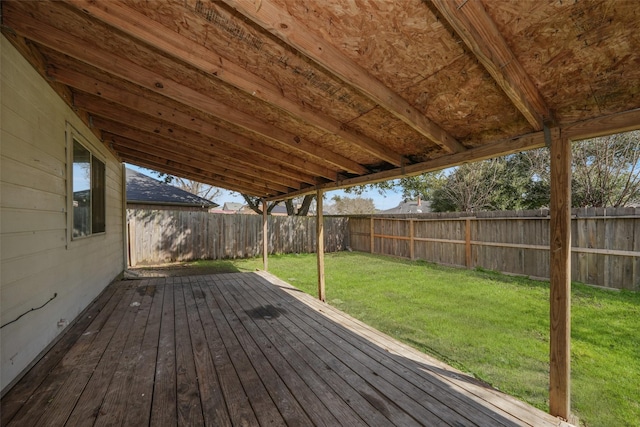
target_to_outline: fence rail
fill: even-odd
[[[411,217],[351,217],[349,221],[350,246],[355,250],[414,259],[420,259],[442,264],[471,268],[480,267],[512,274],[524,275],[539,278],[549,278],[549,219],[547,210],[517,212],[484,212],[470,217],[459,213],[447,214],[430,214]],[[640,290],[640,209],[630,208],[615,209],[577,209],[573,211],[572,228],[572,280],[612,288]]]
[[[235,215],[213,214],[207,212],[133,209],[127,211],[128,217],[128,229],[129,265],[133,266],[199,259],[217,259],[254,257],[262,254],[262,217],[257,215]],[[311,253],[316,251],[316,217],[296,217],[268,216],[268,243],[269,253]],[[326,253],[344,250],[348,240],[347,217],[325,217],[325,234],[324,243]]]

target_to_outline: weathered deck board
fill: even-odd
[[[541,426],[564,425],[560,421],[513,398],[504,395],[338,311],[266,273],[231,273],[218,275],[165,278],[115,283],[104,292],[42,361],[2,399],[2,425],[24,425],[46,420],[47,425],[272,425],[361,426],[367,425],[518,426]]]
[[[70,362],[77,354],[81,354],[86,347],[90,345],[97,336],[97,331],[101,330],[109,318],[114,306],[118,303],[126,289],[125,286],[110,286],[82,314],[78,320],[58,342],[11,390],[12,399],[2,399],[0,408],[1,416],[0,425],[8,425],[11,420],[16,426],[34,418],[34,413],[51,399],[59,387],[66,379],[73,366]],[[28,400],[29,404],[25,405]]]

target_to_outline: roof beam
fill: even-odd
[[[195,144],[201,147],[218,148],[219,144],[209,137],[182,127],[173,123],[161,120],[107,101],[99,97],[76,91],[74,95],[74,106],[87,111],[95,115],[103,117],[139,130],[158,135],[176,141],[185,146]],[[291,156],[288,162],[290,166],[304,171],[304,167],[308,165],[309,169],[306,173],[316,166]],[[261,146],[264,151],[273,155],[278,154],[286,159],[287,154],[265,146]],[[228,155],[236,157],[243,154],[241,151],[228,151],[223,149]],[[336,172],[327,171],[327,175],[333,176],[334,181],[337,177]],[[282,167],[276,164],[274,171],[285,172]],[[261,147],[259,143],[253,141],[248,148],[255,146]],[[241,148],[243,142],[249,143],[241,139],[237,140]],[[233,145],[237,141],[231,141]],[[325,170],[320,167],[320,171]],[[266,164],[270,164],[267,160]]]
[[[563,126],[562,127],[562,135],[573,141],[609,135],[636,130],[640,130],[640,107],[629,111],[618,113],[586,120]]]
[[[163,158],[156,156],[149,156],[148,154],[130,147],[117,146],[122,158],[128,162],[162,172],[195,180],[204,183],[236,191],[247,194],[260,195],[275,195],[279,192],[268,187],[257,184],[251,184],[204,171],[198,168],[180,164],[172,160]]]
[[[287,194],[285,198],[289,198],[312,193],[318,189],[331,190],[346,188],[358,185],[380,182],[398,178],[417,175],[471,162],[479,161],[543,147],[546,145],[544,136],[544,132],[540,131],[514,138],[497,141],[493,143],[470,149],[463,153],[459,153],[408,166],[403,169],[399,168],[372,174],[319,185]],[[578,140],[640,129],[640,108],[564,125],[560,127],[562,135],[569,140]],[[268,198],[267,201],[281,200],[285,195]]]
[[[513,53],[492,19],[488,14],[480,0],[431,0],[434,6],[478,59],[512,102],[536,131],[543,130],[543,121],[551,119],[549,109],[540,92]]]
[[[294,188],[302,186],[302,183],[314,184],[317,182],[309,183],[304,180],[291,178],[286,174],[276,173],[277,165],[274,169],[270,169],[271,164],[260,159],[249,159],[240,153],[233,155],[217,153],[215,149],[211,149],[209,146],[203,147],[199,144],[188,141],[172,139],[153,133],[131,127],[125,124],[97,116],[92,116],[92,121],[95,126],[108,133],[117,135],[143,143],[148,146],[162,148],[170,151],[175,150],[183,153],[187,151],[200,159],[212,162],[221,162],[225,165],[232,163],[237,164],[243,172],[249,175],[262,178],[269,182],[273,182]],[[311,179],[307,180],[316,181]]]
[[[208,173],[228,179],[231,175],[236,181],[252,185],[259,185],[263,184],[268,187],[279,192],[286,193],[297,187],[291,187],[277,183],[271,182],[263,177],[255,177],[234,167],[232,162],[227,162],[225,167],[224,162],[203,161],[201,157],[192,156],[191,153],[185,154],[184,149],[180,155],[175,149],[171,150],[161,147],[147,144],[143,142],[126,138],[121,136],[103,132],[103,138],[105,143],[114,147],[117,151],[124,147],[126,149],[130,148],[145,153],[151,152],[159,158],[164,158],[172,160],[181,165],[197,168],[203,172]],[[296,189],[300,189],[299,184]]]
[[[372,155],[395,166],[403,165],[403,156],[374,140],[347,128],[344,124],[318,111],[309,110],[294,100],[284,97],[277,86],[234,63],[227,58],[223,62],[220,54],[166,27],[134,9],[112,2],[95,2],[87,0],[68,0],[69,4],[101,21],[154,48],[188,64],[212,77],[216,78],[313,125],[330,133],[334,134],[355,145]]]
[[[371,174],[364,176],[351,178],[307,188],[287,194],[267,198],[268,201],[280,200],[313,193],[319,189],[326,191],[346,188],[358,185],[369,184],[417,175],[463,164],[497,157],[543,147],[545,147],[544,132],[538,132],[515,138],[502,140],[489,144],[469,149],[464,152],[447,155],[431,160],[399,168]]]
[[[310,165],[299,165],[303,172],[298,172],[283,165],[286,153],[274,149],[271,157],[265,155],[261,152],[256,152],[257,142],[243,136],[221,128],[179,110],[179,106],[164,105],[144,97],[142,93],[135,93],[130,90],[109,84],[90,76],[85,72],[77,72],[67,68],[49,67],[47,74],[49,78],[67,85],[83,92],[90,93],[133,110],[147,114],[155,120],[161,120],[198,133],[210,139],[209,143],[191,144],[193,148],[207,148],[215,150],[215,154],[223,154],[237,161],[269,170],[273,173],[311,184],[317,183],[310,173]],[[318,165],[318,171],[335,178],[335,172],[325,170]],[[214,140],[220,142],[213,145]],[[183,141],[188,144],[191,140]],[[259,147],[264,151],[264,146]]]
[[[226,176],[232,176],[242,180],[247,180],[253,183],[256,179],[280,191],[287,192],[293,189],[301,189],[302,185],[298,181],[273,176],[266,171],[240,165],[233,159],[221,159],[211,154],[192,149],[186,150],[182,147],[178,146],[172,141],[150,135],[146,138],[135,139],[109,132],[106,128],[102,134],[104,141],[116,141],[121,145],[128,145],[150,153],[164,157],[214,173]]]
[[[253,0],[222,0],[229,6],[309,59],[340,79],[346,84],[352,86],[431,141],[451,153],[461,152],[466,149],[461,143],[392,90],[386,86],[332,45],[299,22],[295,20],[284,10],[269,0],[261,1],[257,7]]]
[[[72,30],[63,31],[48,24],[45,16],[40,16],[40,6],[45,3],[33,2],[17,3],[9,2],[12,11],[3,16],[4,23],[18,33],[24,35],[38,43],[138,85],[169,98],[268,138],[287,147],[314,157],[320,162],[333,165],[348,172],[356,174],[365,174],[369,171],[357,162],[323,148],[314,142],[305,139],[283,129],[278,128],[269,123],[261,121],[253,115],[235,109],[203,94],[197,90],[174,81],[152,70],[153,65],[141,66],[129,60],[90,43],[75,35]],[[36,9],[29,9],[29,16],[17,7],[19,3],[21,7],[33,5]],[[74,28],[74,24],[69,24],[69,28]],[[182,67],[177,62],[175,67]]]

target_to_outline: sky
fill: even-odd
[[[370,190],[363,193],[360,197],[373,199],[374,204],[376,209],[381,210],[390,209],[397,206],[402,200],[402,196],[401,192],[388,190],[382,195],[376,190]],[[233,202],[244,203],[244,200],[241,195],[227,190],[223,190],[223,194],[214,200],[217,203],[222,206],[226,202]],[[358,196],[346,193],[342,190],[336,190],[334,191],[327,191],[326,193],[325,203],[331,203],[331,199],[336,195],[343,197],[349,197],[353,198]],[[126,163],[127,167],[158,180],[158,176],[153,174],[153,171]]]

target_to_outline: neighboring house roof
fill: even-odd
[[[225,202],[222,209],[226,211],[239,211],[243,208],[243,204],[242,203],[232,202]]]
[[[126,171],[126,194],[128,203],[164,205],[204,207],[217,207],[218,205],[213,202],[181,189],[162,182],[127,168]]]
[[[405,199],[396,207],[386,210],[379,212],[381,214],[405,214],[422,213],[426,213],[431,212],[430,206],[430,202],[426,201],[416,200],[407,200]]]

